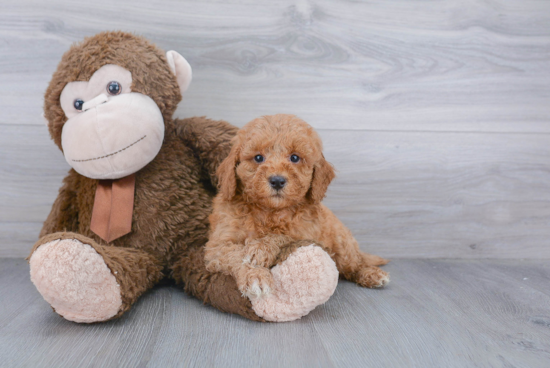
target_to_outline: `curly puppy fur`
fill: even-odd
[[[269,294],[273,287],[273,280],[268,269],[281,251],[294,240],[310,239],[324,247],[336,263],[340,275],[346,279],[367,287],[381,287],[389,282],[388,274],[376,266],[386,264],[388,260],[361,252],[357,242],[350,232],[328,208],[321,203],[329,185],[335,176],[333,166],[326,161],[322,153],[322,143],[317,133],[307,123],[295,116],[281,114],[257,118],[242,128],[234,139],[230,153],[217,170],[220,184],[220,192],[214,200],[214,211],[210,217],[211,231],[205,251],[206,266],[209,271],[222,272],[235,278],[240,291],[251,298],[260,297]],[[286,183],[279,190],[270,183],[274,177],[282,177]],[[297,163],[290,160],[293,154],[299,157]],[[255,159],[259,155],[263,158],[261,162]]]

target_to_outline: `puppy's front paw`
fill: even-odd
[[[255,267],[253,268],[248,268],[239,273],[237,280],[238,287],[243,295],[249,298],[259,298],[270,294],[273,289],[273,278],[269,269],[261,267]]]
[[[260,247],[255,248],[251,247],[248,247],[245,252],[245,255],[242,262],[249,264],[250,266],[267,268],[274,262],[276,258],[277,252],[268,251]]]
[[[384,286],[389,283],[389,274],[377,267],[373,266],[368,266],[359,270],[354,281],[358,284],[370,288],[379,288]]]
[[[258,266],[268,268],[273,266],[281,247],[291,242],[293,239],[285,235],[277,234],[269,234],[262,238],[248,239],[245,242],[245,255],[243,261],[253,266]]]
[[[222,269],[220,260],[215,259],[217,260],[212,260],[208,261],[208,259],[205,263],[205,267],[207,271],[212,272],[221,272]]]

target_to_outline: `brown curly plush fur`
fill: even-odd
[[[61,131],[67,119],[60,105],[60,94],[67,82],[88,80],[92,74],[105,64],[117,64],[129,70],[133,77],[132,91],[150,96],[156,103],[164,116],[165,134],[163,146],[154,160],[136,174],[136,181],[132,232],[108,244],[89,229],[97,181],[83,176],[71,169],[65,179],[41,232],[40,239],[33,248],[31,254],[41,245],[56,239],[76,239],[91,246],[102,257],[120,285],[122,306],[115,318],[127,311],[141,294],[165,277],[170,277],[184,286],[186,291],[221,310],[239,314],[251,319],[261,321],[252,309],[250,301],[239,293],[231,276],[207,272],[204,265],[204,248],[209,227],[208,219],[217,185],[216,170],[231,148],[230,142],[238,129],[223,121],[214,121],[201,117],[173,121],[172,116],[181,97],[176,79],[170,70],[163,52],[141,37],[121,32],[105,32],[89,38],[71,47],[63,57],[46,91],[44,108],[52,139],[61,149]]]
[[[375,266],[387,263],[383,258],[361,252],[357,242],[351,233],[321,201],[330,183],[335,176],[333,167],[327,162],[322,154],[322,142],[311,126],[293,115],[263,116],[254,120],[241,129],[235,138],[230,154],[220,166],[218,170],[221,191],[214,201],[214,211],[210,218],[212,229],[205,251],[207,269],[214,272],[223,272],[236,278],[238,287],[245,295],[257,296],[270,292],[274,284],[268,269],[282,249],[291,242],[302,239],[311,239],[324,245],[336,264],[342,277],[367,287],[381,287],[389,281],[388,274]],[[278,191],[268,183],[273,175],[286,178],[286,185]],[[299,162],[290,162],[291,155],[299,156]],[[253,158],[260,154],[264,160],[259,163]]]

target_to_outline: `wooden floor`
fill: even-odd
[[[244,367],[548,367],[550,362],[550,261],[524,260],[395,260],[385,268],[392,273],[392,282],[385,290],[367,290],[341,280],[333,298],[301,320],[282,324],[252,322],[237,316],[225,314],[202,304],[176,287],[160,287],[145,295],[130,312],[121,319],[101,324],[86,325],[69,322],[54,314],[29,281],[28,266],[23,259],[0,259],[0,367],[171,367],[175,366]]]

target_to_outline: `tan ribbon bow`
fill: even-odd
[[[117,180],[99,180],[95,196],[90,229],[96,234],[107,242],[111,242],[116,239],[131,232],[132,216],[134,203],[135,181],[135,173]]]

